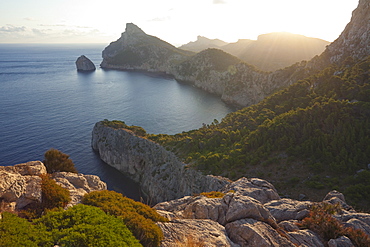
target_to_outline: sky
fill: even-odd
[[[125,28],[126,23],[134,23],[149,35],[156,36],[176,46],[196,40],[198,35],[213,39],[217,38],[229,42],[235,42],[239,39],[257,39],[258,35],[273,32],[288,32],[322,39],[332,42],[338,37],[350,20],[352,12],[358,5],[358,0],[185,0],[58,0],[0,0],[0,43],[109,43],[118,39]]]

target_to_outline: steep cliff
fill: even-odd
[[[134,24],[127,24],[126,30],[118,40],[110,44],[103,52],[103,61],[101,65],[103,68],[122,69],[133,69],[164,73],[172,75],[179,80],[187,81],[207,91],[220,95],[224,101],[241,106],[246,106],[257,103],[270,94],[297,81],[324,69],[332,63],[343,63],[348,56],[358,61],[370,55],[369,42],[369,1],[361,0],[357,8],[353,13],[352,19],[338,39],[328,46],[322,55],[315,57],[308,62],[299,62],[287,68],[268,73],[260,71],[237,58],[230,55],[226,56],[224,52],[217,52],[213,49],[207,50],[195,55],[177,48],[155,37],[146,34]],[[220,69],[219,63],[230,65]],[[226,57],[227,63],[223,62]]]
[[[101,159],[118,170],[126,174],[135,181],[140,183],[141,188],[151,202],[155,203],[168,200],[179,198],[185,195],[189,195],[206,191],[220,190],[224,186],[229,183],[226,179],[213,176],[204,176],[199,172],[188,167],[171,152],[166,150],[165,148],[151,141],[135,135],[132,131],[121,128],[117,129],[109,126],[106,121],[96,123],[92,133],[92,145],[93,149],[99,152]]]
[[[185,60],[190,55],[194,53],[178,49],[170,44],[156,37],[148,35],[138,27],[131,23],[127,23],[125,31],[117,41],[113,42],[102,51],[103,60],[101,64],[101,68],[112,69],[135,70],[142,70],[152,72],[169,73],[173,64],[175,64]]]

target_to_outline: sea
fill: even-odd
[[[69,155],[80,173],[97,175],[108,185],[108,189],[116,191],[136,200],[141,198],[139,186],[129,178],[103,162],[91,147],[91,135],[94,123],[106,119],[123,121],[127,124],[141,126],[149,133],[175,134],[194,129],[210,123],[215,119],[220,120],[235,109],[221,101],[219,97],[205,92],[188,84],[180,83],[173,79],[143,73],[101,69],[99,65],[102,60],[101,53],[107,44],[0,44],[0,166],[8,166],[35,160],[43,160],[45,152],[52,147]],[[85,73],[77,72],[75,62],[80,55],[85,55],[93,61],[97,68],[95,72]]]

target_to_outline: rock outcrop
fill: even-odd
[[[203,235],[207,233],[212,243],[221,239],[220,245],[214,244],[209,246],[295,246],[319,247],[330,246],[354,246],[351,240],[345,236],[325,241],[316,233],[307,229],[300,229],[297,224],[304,218],[308,216],[308,211],[313,203],[309,201],[298,201],[285,198],[265,201],[264,197],[259,200],[254,199],[257,188],[249,193],[248,179],[243,178],[226,186],[236,189],[218,198],[209,198],[203,195],[197,196],[188,196],[174,200],[160,203],[154,206],[158,213],[170,220],[159,224],[165,236],[162,246],[179,246],[177,241],[185,242],[188,235],[194,243],[208,243],[208,239]],[[369,228],[370,224],[370,214],[358,213],[352,210],[343,209],[340,213],[333,215],[346,227],[350,227],[361,230],[370,236]],[[344,201],[343,194],[336,191],[331,191],[323,202],[336,204],[338,202],[327,200],[328,197]],[[260,184],[270,184],[266,181],[259,179]],[[260,185],[261,194],[265,194],[264,187]],[[191,228],[189,224],[195,224]],[[275,190],[272,185],[270,189]]]
[[[132,179],[140,184],[141,189],[148,198],[150,202],[155,203],[182,197],[186,195],[191,195],[205,191],[212,191],[219,190],[230,182],[226,179],[214,176],[203,176],[200,172],[188,167],[173,153],[167,150],[163,147],[153,142],[135,135],[133,132],[125,129],[115,129],[104,124],[104,122],[98,122],[94,127],[92,134],[92,148],[99,152],[101,159],[108,164],[127,175]]]
[[[38,175],[47,174],[44,164],[40,161],[32,161],[12,166],[0,166],[0,200],[10,203],[17,209],[21,209],[32,203],[41,202],[41,177]],[[107,188],[106,184],[100,180],[100,178],[94,175],[87,175],[63,172],[53,173],[52,178],[59,184],[70,191],[71,199],[69,206],[79,203],[83,195],[94,190],[103,190]]]
[[[249,65],[237,58],[220,50],[209,49],[196,54],[179,49],[155,37],[147,35],[139,28],[131,23],[126,25],[126,30],[118,40],[110,44],[103,52],[103,61],[100,67],[113,69],[134,70],[141,70],[172,75],[176,80],[189,82],[204,90],[221,96],[221,99],[228,103],[240,106],[247,106],[257,103],[275,91],[288,86],[317,72],[324,69],[333,63],[340,64],[350,57],[356,60],[363,59],[370,55],[369,38],[369,1],[361,0],[357,8],[353,13],[351,21],[337,40],[330,44],[322,54],[313,58],[309,62],[305,61],[299,62],[289,67],[272,72],[263,72]]]
[[[82,55],[77,59],[75,63],[78,71],[85,72],[93,71],[97,69],[96,68],[92,61],[88,58],[86,56]]]

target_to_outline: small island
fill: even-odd
[[[82,72],[86,72],[95,71],[96,69],[96,68],[92,61],[84,55],[81,55],[76,61],[75,63],[77,68],[77,71]]]

